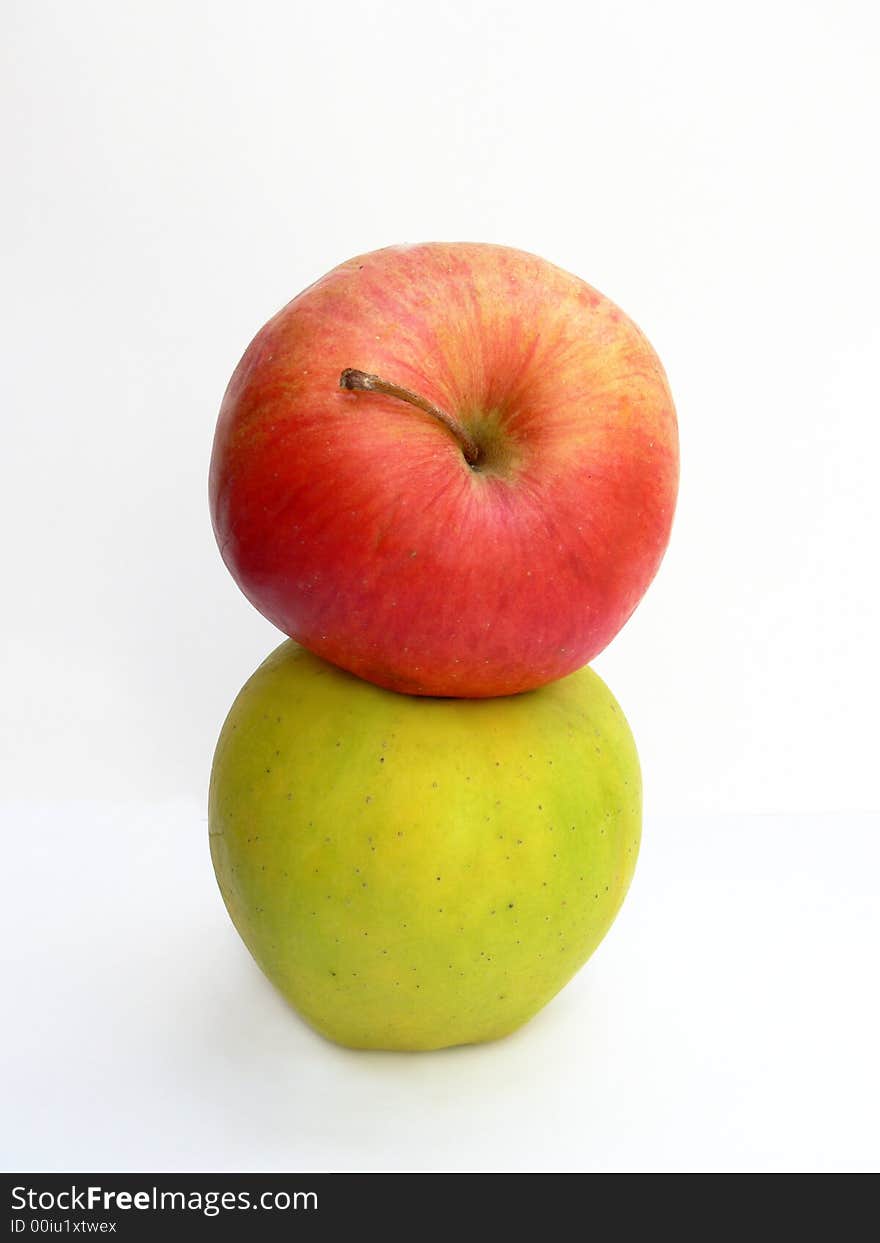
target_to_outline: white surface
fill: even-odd
[[[2,946],[12,1081],[4,1090],[5,1170],[72,1170],[728,1170],[877,1169],[880,1159],[876,1121],[880,1100],[880,1003],[875,982],[880,919],[873,883],[880,866],[880,817],[746,817],[649,820],[636,880],[615,926],[583,971],[533,1022],[503,1042],[429,1054],[357,1053],[335,1047],[307,1029],[266,982],[229,925],[208,864],[203,808],[184,800],[150,807],[91,805],[6,809],[3,826],[14,938]]]
[[[10,0],[2,18],[0,93],[4,481],[0,493],[4,598],[0,712],[3,798],[19,800],[6,831],[5,946],[16,981],[1,1042],[13,1045],[15,1165],[396,1167],[841,1166],[877,1163],[869,1126],[876,1031],[868,899],[878,886],[875,811],[880,613],[877,364],[880,355],[876,64],[880,11],[873,3],[746,0],[732,15],[700,3],[391,3],[113,4]],[[209,527],[205,484],[214,422],[225,383],[250,337],[279,306],[341,259],[387,243],[434,238],[498,241],[535,251],[591,281],[641,323],[666,364],[682,422],[682,491],[670,552],[643,605],[597,666],[627,711],[643,760],[649,817],[645,858],[624,918],[585,976],[528,1031],[498,1048],[403,1060],[337,1053],[297,1026],[249,965],[214,894],[200,820],[214,740],[235,692],[280,637],[245,603],[222,566]]]

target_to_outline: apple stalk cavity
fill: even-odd
[[[417,394],[400,386],[359,370],[347,367],[340,375],[339,384],[340,388],[350,391],[377,392],[396,398],[413,406],[432,416],[449,429],[461,446],[464,457],[470,466],[475,468],[479,464],[480,454],[479,448],[460,424],[450,415]]]

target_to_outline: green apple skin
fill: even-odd
[[[220,734],[208,794],[210,845],[217,880],[232,921],[261,969],[309,1023],[332,1041],[359,1049],[424,1050],[492,1040],[511,1033],[537,1013],[581,967],[609,929],[630,884],[640,843],[641,777],[635,744],[622,711],[601,679],[589,667],[533,692],[477,701],[410,697],[366,683],[287,641],[263,663],[239,693]]]

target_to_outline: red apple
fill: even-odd
[[[238,365],[222,402],[209,476],[212,517],[222,557],[247,598],[280,629],[324,658],[382,687],[422,695],[485,697],[521,692],[569,674],[600,652],[630,616],[658,568],[670,532],[678,480],[677,426],[663,366],[642,333],[615,305],[581,280],[530,254],[494,245],[438,243],[386,248],[345,262],[300,294],[261,329]]]

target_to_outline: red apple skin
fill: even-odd
[[[621,310],[582,280],[531,254],[484,243],[431,243],[387,248],[349,260],[306,289],[263,327],[249,347],[230,381],[219,415],[210,470],[211,517],[223,559],[245,595],[278,628],[325,659],[387,689],[419,695],[486,697],[522,692],[566,675],[594,658],[626,623],[658,569],[670,532],[679,478],[676,415],[663,367],[644,335]],[[392,396],[339,389],[340,372],[356,368],[412,390],[463,424],[483,451],[477,469],[470,468],[453,433],[435,418]]]

